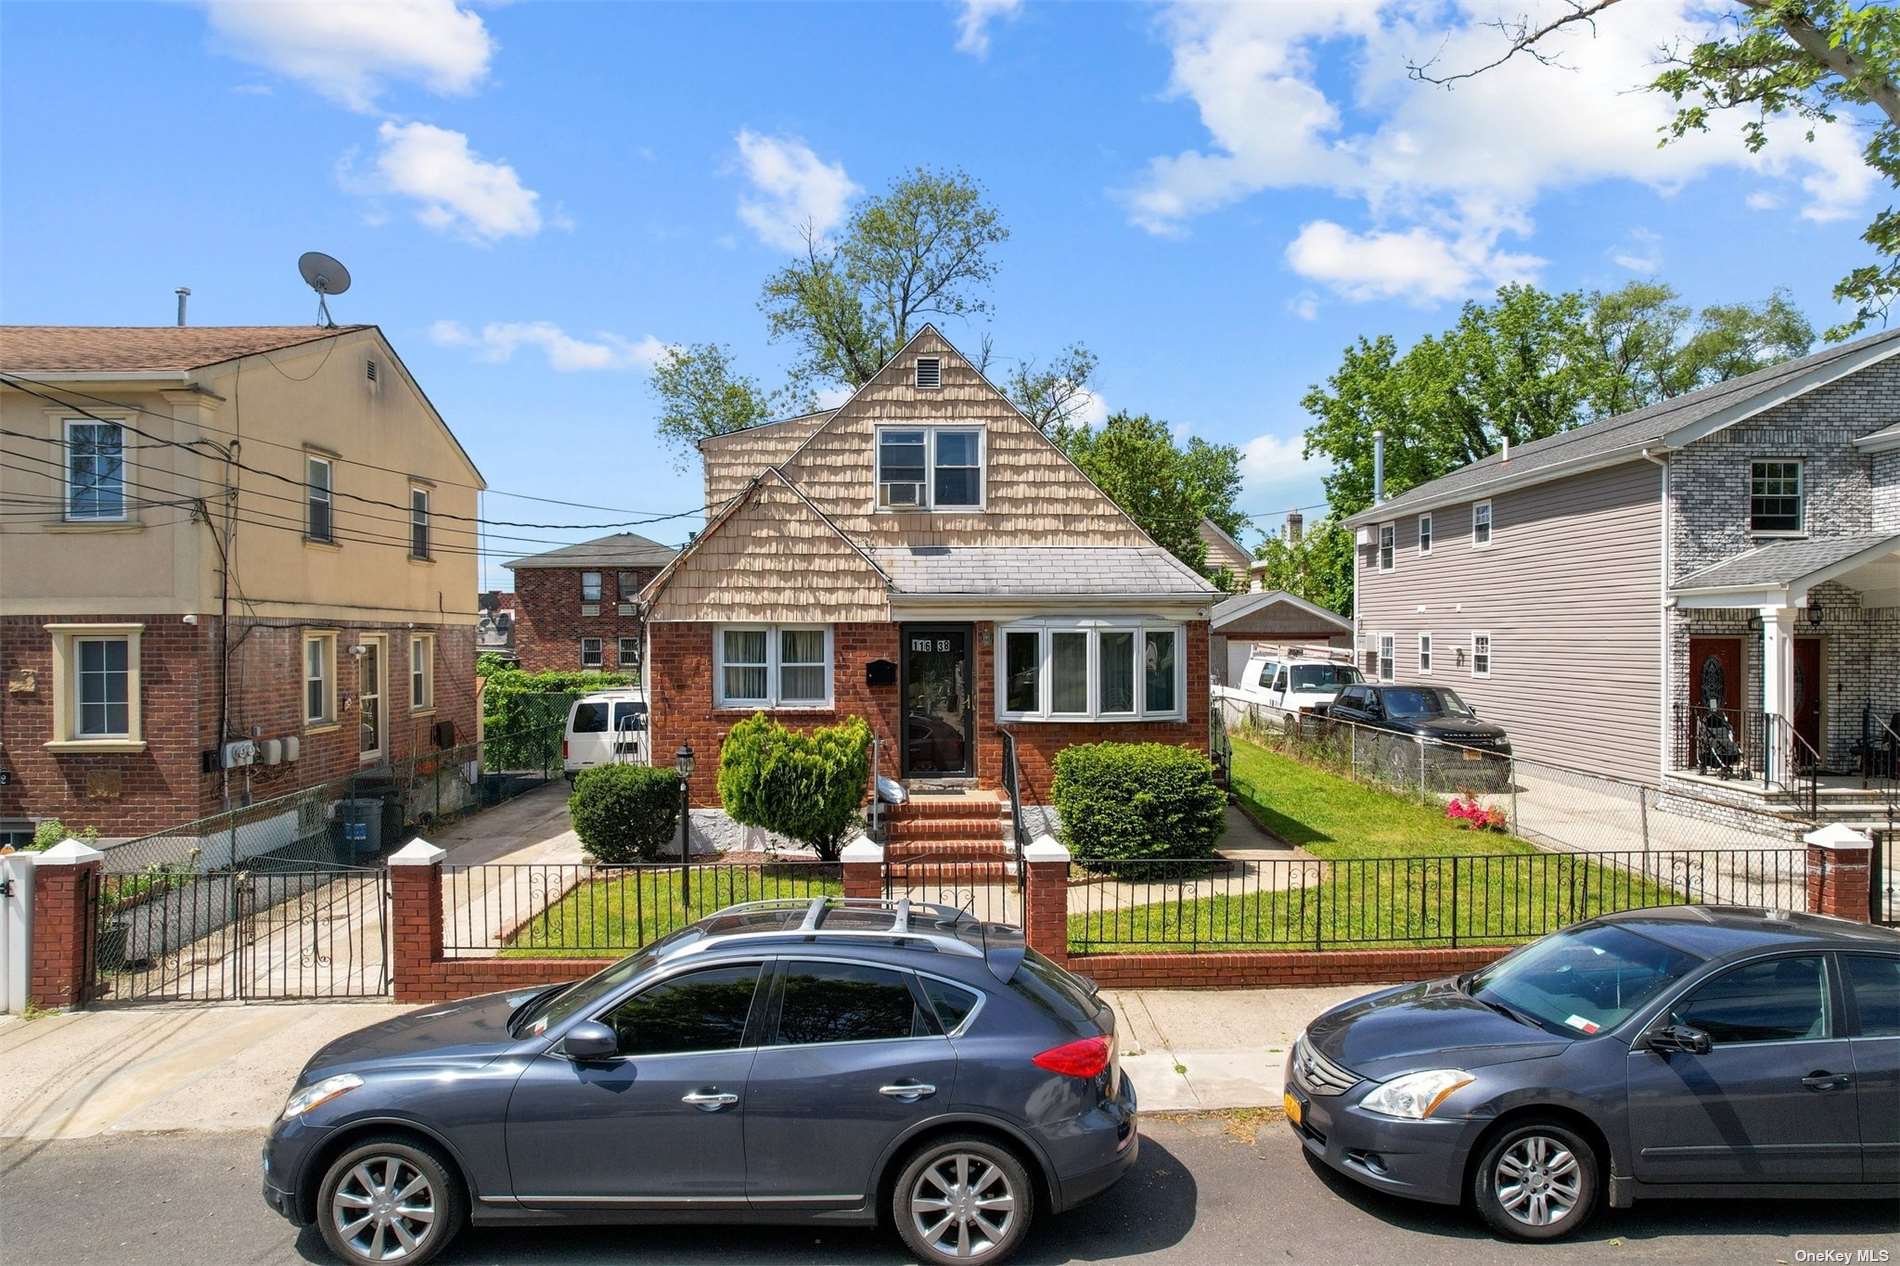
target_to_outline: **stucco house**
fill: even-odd
[[[638,675],[644,639],[638,594],[676,554],[677,550],[632,532],[620,532],[503,563],[514,574],[513,647],[518,666],[529,672],[594,669]]]
[[[44,817],[113,837],[133,837],[352,775],[383,776],[415,757],[474,739],[475,519],[482,476],[378,328],[344,327],[0,327],[0,415],[9,434],[0,466],[0,499],[10,511],[0,550],[0,842],[20,843]]]
[[[1351,647],[1353,624],[1343,616],[1283,590],[1261,591],[1232,595],[1213,607],[1210,624],[1211,648],[1210,665],[1216,685],[1240,686],[1242,671],[1255,644],[1263,642],[1279,645],[1306,644],[1334,647]]]
[[[1886,744],[1900,706],[1900,331],[1888,331],[1491,456],[1350,517],[1355,534],[1355,645],[1369,674],[1448,684],[1511,732],[1518,754],[1652,784],[1692,785],[1703,794],[1782,804],[1811,770],[1842,812],[1880,792],[1860,793],[1867,744]],[[1707,725],[1718,717],[1733,731],[1750,779],[1721,779],[1708,764]]]
[[[1151,539],[932,327],[926,326],[840,408],[702,440],[707,502],[723,508],[645,590],[654,759],[664,762],[684,743],[697,753],[689,790],[697,828],[717,840],[727,836],[715,783],[721,741],[731,725],[761,709],[799,728],[863,715],[878,738],[878,773],[924,788],[954,787],[991,800],[1004,783],[1004,731],[1014,735],[1024,807],[1047,805],[1053,757],[1070,743],[1111,739],[1163,741],[1205,749],[1208,741],[1207,622],[1217,591]]]

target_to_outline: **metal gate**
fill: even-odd
[[[1869,918],[1872,923],[1900,927],[1900,833],[1890,829],[1870,831],[1873,844],[1869,877]]]
[[[111,1001],[288,999],[385,996],[391,992],[387,872],[381,868],[305,863],[294,869],[232,869],[193,873],[151,871],[98,876],[91,901],[94,999]]]

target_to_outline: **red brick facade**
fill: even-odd
[[[234,619],[228,641],[228,705],[223,734],[230,737],[301,739],[298,760],[231,770],[204,772],[203,754],[220,747],[220,629],[216,617],[186,625],[179,616],[131,614],[70,620],[74,623],[142,624],[139,660],[142,751],[102,753],[52,752],[43,745],[53,737],[53,649],[48,617],[0,617],[0,669],[9,685],[0,703],[0,740],[10,781],[0,788],[0,820],[58,818],[74,833],[93,826],[107,838],[133,837],[172,827],[234,805],[276,796],[372,768],[361,763],[359,698],[363,663],[347,651],[373,635],[385,643],[385,761],[399,764],[434,748],[433,728],[439,721],[453,724],[456,742],[472,742],[477,734],[472,625],[332,624]],[[306,629],[336,630],[337,725],[304,727],[303,634]],[[419,634],[434,635],[434,707],[420,711],[410,708],[409,639]]]
[[[642,639],[644,626],[638,614],[619,615],[621,603],[631,604],[636,614],[638,593],[659,572],[657,567],[618,568],[602,567],[521,567],[515,574],[515,650],[519,667],[529,672],[582,670],[582,638],[595,637],[602,639],[602,662],[598,667],[606,671],[638,673],[640,664],[621,662],[619,638]],[[582,603],[582,571],[598,571],[601,575],[601,597],[597,604]],[[593,606],[598,614],[583,615],[583,606]],[[629,579],[627,586],[620,585],[623,575]]]
[[[28,988],[29,1000],[43,1008],[82,1005],[92,997],[94,978],[94,945],[92,911],[102,866],[96,858],[77,864],[35,866],[33,923]]]
[[[654,760],[666,764],[683,741],[692,745],[697,760],[689,791],[693,807],[715,808],[720,805],[716,784],[719,748],[729,728],[752,712],[716,709],[712,682],[714,623],[658,623],[651,627],[652,662],[648,676]],[[1054,755],[1071,744],[1106,741],[1149,741],[1184,744],[1206,751],[1208,736],[1207,649],[1207,624],[1200,620],[1185,624],[1187,717],[1186,722],[1008,723],[1016,738],[1024,804],[1048,804]],[[795,730],[832,724],[854,715],[865,717],[882,744],[881,773],[895,777],[898,771],[901,708],[898,683],[868,687],[865,665],[878,660],[898,662],[901,626],[895,622],[833,625],[834,707],[825,710],[787,709],[772,714]],[[976,622],[974,662],[975,775],[982,787],[1002,786],[1002,752],[995,706],[994,624]]]

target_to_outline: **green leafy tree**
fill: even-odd
[[[793,732],[761,712],[732,726],[721,747],[718,786],[723,807],[734,821],[763,829],[810,846],[823,861],[836,861],[849,830],[856,824],[868,788],[870,728],[860,716],[806,733]]]
[[[1354,540],[1351,531],[1330,517],[1309,525],[1299,541],[1290,543],[1281,536],[1270,537],[1255,553],[1266,565],[1262,583],[1268,590],[1283,590],[1335,612],[1350,613],[1353,605],[1352,561]]]
[[[1020,411],[1039,429],[1045,432],[1071,425],[1093,400],[1089,384],[1098,364],[1095,354],[1078,341],[1062,351],[1046,366],[1032,359],[1018,362],[1006,377],[1003,390]],[[987,340],[984,361],[988,359]]]
[[[661,404],[655,427],[659,439],[674,451],[676,466],[684,470],[696,454],[696,441],[748,427],[801,407],[809,407],[809,399],[786,389],[766,392],[753,378],[736,372],[729,349],[717,343],[669,346],[652,368],[648,385]]]
[[[1678,108],[1663,134],[1664,145],[1710,129],[1717,116],[1738,114],[1742,143],[1753,154],[1769,145],[1769,122],[1784,117],[1804,122],[1810,143],[1819,125],[1846,117],[1868,124],[1862,158],[1893,187],[1900,187],[1900,7],[1877,0],[1733,0],[1715,34],[1689,48],[1664,48],[1659,71],[1647,88],[1667,95]],[[1877,213],[1862,236],[1877,260],[1853,269],[1836,283],[1833,297],[1854,306],[1854,316],[1827,332],[1830,338],[1843,338],[1887,317],[1900,295],[1900,211],[1891,205]],[[1536,22],[1527,17],[1497,23],[1507,43],[1500,55],[1488,63],[1454,73],[1439,73],[1431,63],[1409,67],[1414,78],[1443,86],[1481,74],[1521,54],[1550,65],[1562,62],[1548,41],[1567,26],[1590,25],[1612,8],[1639,22],[1642,8],[1615,0],[1568,0],[1552,19]]]
[[[1146,415],[1118,411],[1097,428],[1060,426],[1051,435],[1089,477],[1163,547],[1197,571],[1206,570],[1206,546],[1198,534],[1203,516],[1237,529],[1245,520],[1233,507],[1240,487],[1238,449],[1230,445],[1213,445],[1197,437],[1179,446],[1166,423]]]
[[[1694,315],[1669,284],[1636,280],[1614,291],[1592,293],[1588,298],[1589,322],[1598,358],[1593,404],[1600,415],[1615,415],[1809,353],[1816,339],[1813,327],[1785,290],[1776,290],[1761,304],[1740,303],[1709,305]]]

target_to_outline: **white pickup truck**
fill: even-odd
[[[1352,662],[1352,652],[1342,648],[1261,645],[1256,645],[1236,686],[1250,704],[1256,704],[1269,722],[1293,729],[1302,715],[1311,715],[1329,705],[1341,688],[1363,681],[1361,672]]]

